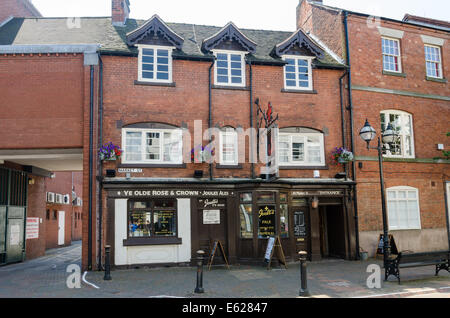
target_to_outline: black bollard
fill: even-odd
[[[205,252],[203,250],[199,250],[198,252],[197,250],[197,285],[194,292],[198,294],[204,293],[203,284],[203,264]]]
[[[108,280],[106,281],[112,280],[110,273],[110,248],[112,248],[108,245],[106,245],[105,248],[105,269],[104,280]]]
[[[300,266],[301,286],[299,293],[299,296],[307,297],[310,295],[308,290],[307,287],[307,267],[306,263],[307,259],[307,252],[303,251],[299,252]]]

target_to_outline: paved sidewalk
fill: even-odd
[[[229,271],[224,267],[213,267],[209,272],[205,266],[203,285],[206,293],[198,295],[193,293],[196,282],[196,268],[189,267],[179,268],[147,268],[111,271],[112,281],[103,281],[103,272],[87,272],[79,288],[69,289],[66,284],[69,274],[65,271],[70,264],[80,264],[81,244],[78,242],[69,247],[48,251],[44,257],[22,263],[0,267],[0,297],[63,297],[94,298],[99,297],[150,298],[172,297],[193,298],[297,298],[300,286],[299,263],[288,264],[288,269],[275,268],[269,272],[264,266],[232,266]],[[340,260],[326,260],[321,262],[308,263],[308,288],[312,296],[320,298],[375,297],[431,297],[435,298],[450,297],[450,273],[441,270],[439,277],[434,277],[434,266],[401,270],[402,280],[401,286],[392,276],[389,282],[381,281],[381,289],[369,289],[366,285],[366,281],[370,274],[366,272],[368,264],[382,265],[380,260],[358,261],[352,262]]]

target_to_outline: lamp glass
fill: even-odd
[[[371,141],[375,138],[376,134],[376,132],[374,128],[369,124],[367,120],[366,121],[365,126],[361,129],[360,134],[361,138],[366,142],[370,142]]]
[[[388,123],[388,125],[386,129],[383,133],[382,140],[383,138],[383,143],[392,143],[395,141],[395,137],[396,135],[394,130],[391,124],[392,123]]]

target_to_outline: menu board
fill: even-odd
[[[268,237],[275,236],[276,223],[275,216],[275,206],[273,205],[261,205],[263,206],[259,206],[258,212],[259,222],[259,232],[258,234],[260,238],[263,237]]]

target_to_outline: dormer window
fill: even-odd
[[[144,45],[139,45],[139,72],[138,76],[140,81],[151,82],[172,83],[172,53],[173,47],[154,46]]]
[[[308,57],[285,55],[282,59],[287,62],[284,68],[285,89],[302,90],[313,90],[312,69],[311,64],[313,57]]]
[[[213,50],[215,57],[216,55],[215,72],[215,84],[222,86],[245,86],[245,52],[233,51],[225,51]]]

